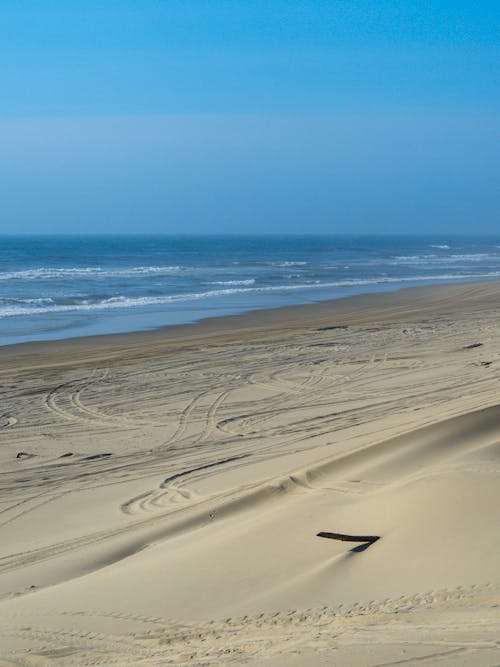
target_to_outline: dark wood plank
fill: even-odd
[[[322,531],[317,534],[318,537],[320,537],[332,539],[349,542],[355,542],[372,543],[380,539],[380,536],[360,535],[351,535],[338,533],[326,532]]]

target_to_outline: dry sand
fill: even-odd
[[[500,665],[499,621],[500,487],[500,284],[492,283],[416,289],[226,318],[155,332],[0,348],[0,504],[0,665],[218,665],[236,663],[259,665]],[[379,541],[365,545],[315,537],[319,530],[380,536]]]

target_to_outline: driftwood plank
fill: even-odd
[[[372,543],[380,539],[380,536],[358,535],[351,535],[338,533],[326,532],[318,532],[317,536],[320,537],[332,539],[349,542]]]

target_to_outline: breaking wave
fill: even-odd
[[[137,276],[159,275],[188,270],[190,267],[174,266],[138,266],[136,267],[107,269],[99,267],[59,268],[43,267],[18,271],[0,272],[0,280],[39,280],[69,278],[99,278]]]
[[[258,287],[244,286],[199,292],[172,294],[168,295],[131,297],[120,295],[98,299],[83,299],[73,298],[70,303],[62,301],[58,303],[52,299],[6,299],[0,300],[0,318],[5,317],[51,313],[101,311],[163,305],[171,303],[195,301],[199,300],[224,297],[239,294],[263,293],[268,292],[284,292],[294,290],[324,289],[333,288],[365,287],[373,285],[398,284],[425,282],[496,278],[500,277],[500,270],[481,274],[471,275],[456,274],[420,275],[401,277],[380,276],[376,278],[358,279],[351,279],[328,282],[321,282],[266,286]]]

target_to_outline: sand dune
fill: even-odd
[[[414,290],[231,318],[161,332],[21,346],[1,349],[0,621],[0,665],[246,664],[265,665],[492,665],[500,663],[499,614],[500,327],[498,283]],[[353,543],[317,537],[319,531],[380,537],[372,543]]]

